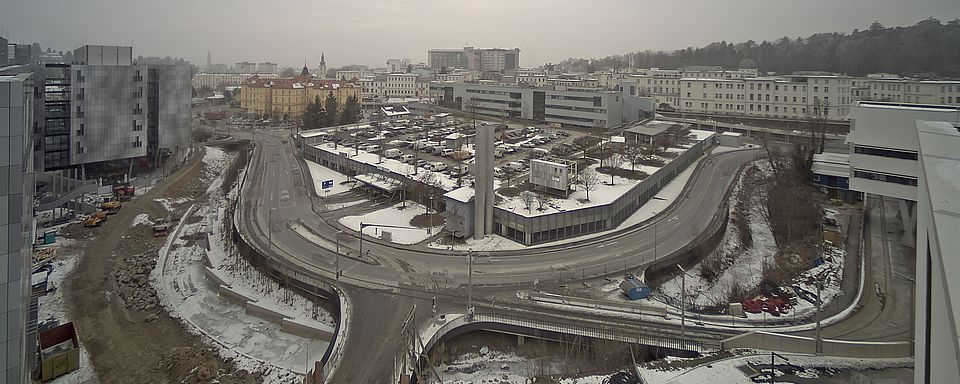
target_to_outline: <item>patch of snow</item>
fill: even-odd
[[[38,298],[38,322],[57,320],[61,324],[69,322],[63,296],[62,285],[67,276],[74,270],[78,261],[79,255],[69,255],[53,262],[53,270],[48,276],[48,289],[55,289]],[[94,382],[98,382],[91,360],[82,339],[80,339],[80,360],[78,370],[57,378],[49,382],[55,384],[76,384]]]
[[[441,239],[430,243],[426,246],[436,249],[461,250],[488,251],[515,250],[527,248],[526,246],[504,237],[496,234],[487,235],[483,238],[478,240],[471,238],[464,239],[464,243],[451,245],[441,244]]]
[[[354,183],[346,183],[349,178],[345,175],[339,173],[316,163],[310,161],[306,161],[309,171],[314,183],[317,192],[319,196],[324,197],[336,195],[347,191],[354,187]],[[322,182],[325,180],[333,180],[333,187],[327,191],[322,189]]]
[[[131,227],[135,227],[139,225],[141,225],[152,226],[153,224],[149,217],[149,215],[145,213],[140,213],[142,214],[139,214],[134,218],[132,222]]]
[[[334,210],[352,207],[358,205],[365,203],[369,203],[369,200],[361,199],[361,200],[339,203],[331,204],[327,204],[323,207],[327,210]]]
[[[360,216],[347,216],[339,219],[340,223],[350,229],[360,229],[360,223],[407,227],[411,227],[411,220],[416,216],[427,212],[427,207],[408,200],[405,208],[402,207],[403,203],[398,203],[390,207]],[[377,238],[382,238],[385,231],[391,233],[391,242],[402,244],[415,244],[425,240],[442,229],[443,220],[437,219],[433,228],[424,229],[420,228],[397,228],[370,226],[363,228],[363,234]]]
[[[184,204],[192,200],[187,197],[182,197],[173,199],[163,198],[158,198],[153,200],[162,205],[169,212],[175,211],[175,206]]]
[[[206,258],[224,281],[234,290],[254,300],[259,304],[303,323],[332,330],[333,319],[324,309],[315,306],[305,298],[280,287],[269,278],[261,274],[236,254],[227,232],[228,228],[222,219],[230,202],[225,200],[221,193],[210,194],[209,201],[187,212],[203,218],[199,223],[187,224],[185,215],[159,252],[158,264],[151,275],[151,283],[156,289],[161,303],[173,317],[180,318],[191,332],[205,336],[226,358],[233,358],[239,368],[265,373],[265,382],[302,383],[305,366],[313,367],[313,362],[321,358],[328,346],[328,341],[305,338],[280,331],[280,325],[246,314],[244,308],[218,296],[218,287],[205,277]],[[206,233],[209,241],[207,246],[183,239],[182,235]],[[236,198],[235,186],[226,198]],[[219,188],[221,177],[210,188]]]

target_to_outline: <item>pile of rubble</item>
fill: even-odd
[[[263,382],[262,373],[251,373],[246,370],[238,369],[233,362],[222,359],[212,350],[208,348],[186,347],[172,349],[163,355],[160,361],[154,368],[159,374],[168,376],[171,380],[188,384],[213,383],[232,384],[258,384]]]
[[[156,263],[156,252],[147,252],[134,255],[124,256],[122,265],[116,271],[116,280],[119,293],[126,306],[130,309],[148,312],[155,312],[158,308],[158,300],[155,289],[150,285],[149,276]]]

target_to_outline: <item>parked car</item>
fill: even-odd
[[[410,154],[405,154],[400,156],[399,160],[405,163],[412,164],[415,160],[415,156]]]
[[[417,167],[426,168],[427,168],[430,163],[430,162],[423,159],[417,159],[415,163]]]

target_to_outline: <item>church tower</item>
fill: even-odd
[[[318,78],[326,78],[327,70],[327,66],[325,62],[325,55],[322,51],[321,55],[321,59],[318,68],[318,75],[317,73]]]

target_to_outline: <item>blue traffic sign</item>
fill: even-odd
[[[323,180],[321,183],[321,189],[329,189],[333,188],[334,182],[331,178],[330,180]]]

